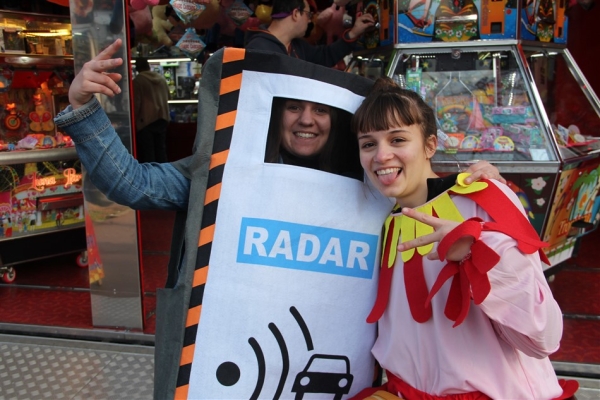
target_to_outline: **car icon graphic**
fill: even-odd
[[[350,364],[349,359],[345,356],[314,354],[309,360],[305,368],[296,377],[291,391],[296,393],[295,400],[301,400],[306,393],[334,394],[333,400],[340,400],[342,396],[349,393],[353,380],[353,375],[350,374]],[[332,370],[337,370],[337,372],[328,372]]]

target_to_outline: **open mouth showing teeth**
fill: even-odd
[[[379,176],[393,174],[399,174],[402,170],[402,168],[387,168],[385,169],[384,169],[376,171],[376,174]]]
[[[316,134],[307,132],[295,132],[294,135],[301,138],[313,138],[317,136]]]

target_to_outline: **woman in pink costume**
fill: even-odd
[[[438,147],[434,112],[416,93],[399,88],[390,78],[380,78],[353,117],[353,129],[358,135],[361,163],[370,181],[383,195],[395,199],[397,205],[385,222],[378,297],[367,321],[379,324],[379,335],[371,352],[385,370],[388,380],[384,387],[364,389],[356,398],[367,398],[379,389],[406,399],[550,399],[570,397],[577,388],[577,382],[559,383],[548,356],[558,349],[562,333],[562,314],[544,278],[542,263],[548,261],[541,250],[545,245],[530,224],[516,195],[504,184],[491,180],[482,180],[467,185],[459,174],[458,183],[446,191],[447,183],[433,172],[430,162]]]

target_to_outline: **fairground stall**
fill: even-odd
[[[13,283],[17,278],[15,265],[32,260],[73,252],[73,265],[87,266],[84,216],[80,165],[71,139],[56,129],[52,119],[57,111],[68,104],[67,94],[68,82],[73,74],[73,61],[69,17],[31,14],[0,10],[0,195],[0,274],[4,283]]]
[[[567,49],[567,25],[564,2],[544,1],[525,2],[465,0],[427,2],[363,1],[356,4],[356,12],[371,12],[379,19],[380,25],[375,37],[364,44],[371,49],[355,54],[346,70],[375,79],[383,75],[391,77],[403,86],[421,94],[436,111],[440,141],[434,164],[438,173],[455,173],[476,160],[486,160],[497,166],[521,201],[533,226],[549,245],[545,250],[552,264],[545,273],[552,275],[553,268],[572,256],[578,239],[598,226],[598,198],[600,155],[600,103]]]
[[[114,9],[113,2],[73,2],[71,7],[52,5],[48,2],[26,3],[14,10],[0,10],[0,271],[4,282],[0,282],[0,298],[7,307],[0,317],[0,331],[4,332],[126,340],[152,342],[153,336],[143,334],[142,299],[136,212],[111,202],[88,181],[71,138],[55,126],[54,117],[69,104],[68,89],[76,71],[105,45],[120,37],[126,40],[125,9]],[[124,90],[124,94],[110,100],[103,99],[103,105],[127,147],[131,148],[129,90]],[[123,69],[124,87],[128,88],[128,73]],[[35,11],[41,9],[50,9],[46,15]],[[44,263],[32,262],[43,257]]]

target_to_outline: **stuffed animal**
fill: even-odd
[[[329,7],[320,12],[317,18],[317,25],[325,31],[327,40],[327,44],[331,44],[342,36],[345,30],[343,20],[345,12],[345,8],[334,3]]]
[[[165,5],[170,1],[168,0],[131,0],[130,3],[131,7],[135,10],[141,10],[149,6]]]
[[[53,131],[55,126],[52,117],[51,113],[46,109],[42,95],[38,93],[33,95],[35,110],[29,113],[29,117],[31,121],[29,125],[31,131],[37,132],[46,131]]]
[[[152,17],[149,7],[145,7],[144,9],[138,10],[133,9],[129,11],[129,16],[134,26],[136,34],[145,35],[152,35],[153,24]]]
[[[173,24],[168,21],[166,13],[166,5],[159,5],[152,7],[152,23],[153,31],[156,36],[157,40],[160,44],[168,47],[173,44],[167,33],[169,31],[173,28]]]
[[[210,0],[206,7],[198,17],[192,23],[193,27],[197,29],[210,29],[217,21],[220,17],[221,13],[221,6],[219,0]]]

